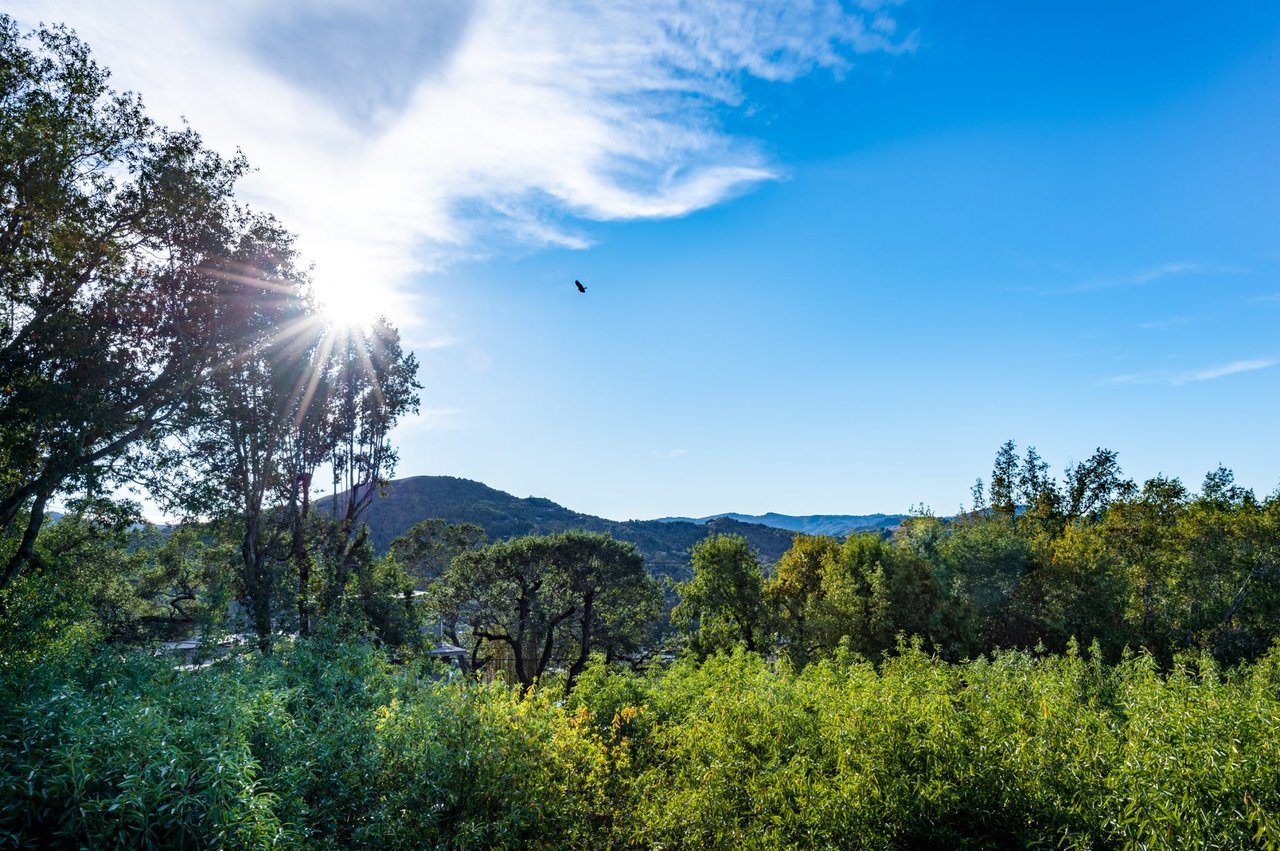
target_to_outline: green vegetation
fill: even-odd
[[[567,669],[566,693],[594,651],[600,651],[610,659],[635,653],[643,644],[645,626],[655,620],[661,608],[660,588],[644,571],[643,560],[632,546],[595,533],[571,532],[552,536],[526,536],[464,552],[455,557],[440,579],[431,586],[433,608],[455,642],[463,628],[472,647],[468,670],[500,660],[509,660],[514,681],[529,689],[556,664]]]
[[[1280,848],[1280,649],[1226,674],[1205,658],[1180,660],[1165,674],[1145,653],[1108,666],[1092,652],[1043,657],[1015,652],[955,665],[908,646],[878,666],[844,654],[796,671],[739,651],[640,675],[593,663],[563,705],[555,682],[526,693],[501,685],[432,678],[424,667],[390,667],[374,648],[313,642],[184,673],[148,656],[81,655],[82,647],[30,669],[7,669],[0,685],[0,845],[19,847],[37,838],[77,847],[376,848],[1008,848]]]
[[[75,36],[55,27],[24,36],[0,15],[0,812],[0,847],[357,848],[1280,848],[1280,492],[1260,500],[1220,467],[1193,493],[1176,479],[1125,480],[1115,453],[1101,449],[1056,480],[1037,453],[1005,443],[971,509],[949,519],[918,513],[889,534],[787,538],[739,524],[599,524],[542,500],[492,501],[486,529],[450,515],[401,517],[403,535],[382,541],[362,522],[397,461],[388,433],[417,403],[416,362],[387,322],[352,333],[320,323],[287,232],[236,203],[231,188],[246,166],[206,151],[195,133],[155,127],[132,96],[114,94]],[[169,529],[142,523],[137,505],[111,496],[129,482],[187,520]],[[312,476],[331,472],[334,496],[312,508]],[[186,639],[189,658],[163,654],[170,639]],[[51,498],[68,509],[56,521],[45,512]],[[460,658],[455,669],[431,660],[440,652]]]
[[[89,614],[107,637],[125,638],[125,627],[145,624],[165,597],[175,621],[214,626],[229,588],[264,652],[281,630],[308,634],[319,620],[350,630],[349,599],[368,604],[360,619],[385,632],[396,629],[378,602],[400,577],[375,570],[359,520],[397,459],[387,434],[402,415],[417,410],[417,362],[386,321],[355,333],[321,322],[288,234],[273,218],[248,210],[234,198],[234,184],[248,169],[242,158],[225,159],[208,150],[193,130],[170,131],[148,119],[137,96],[116,93],[75,34],[54,26],[23,35],[8,16],[0,18],[0,461],[0,604],[33,633],[8,628],[3,642],[21,649],[63,621]],[[143,486],[150,497],[197,527],[177,540],[221,555],[193,569],[194,552],[135,552],[145,541],[122,541],[137,509],[105,499],[124,485]],[[324,524],[308,510],[311,478],[323,463],[347,495]],[[45,534],[46,507],[54,496],[74,497],[69,525],[84,532]],[[85,574],[94,559],[112,567],[103,577]]]

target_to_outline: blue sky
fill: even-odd
[[[1280,9],[1271,3],[851,3],[549,4],[503,2],[78,4],[18,1],[19,20],[65,20],[164,121],[183,115],[218,149],[241,147],[260,170],[243,188],[253,204],[280,213],[316,265],[316,282],[349,312],[387,309],[421,357],[424,413],[400,429],[401,475],[448,473],[617,519],[720,512],[857,513],[903,511],[916,502],[952,512],[1006,438],[1033,445],[1057,468],[1109,446],[1130,476],[1177,475],[1193,485],[1220,462],[1262,494],[1280,485],[1280,162]]]

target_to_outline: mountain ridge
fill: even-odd
[[[658,518],[658,522],[689,522],[703,524],[713,520],[728,518],[739,522],[762,525],[810,535],[826,535],[840,537],[859,532],[880,532],[895,528],[909,517],[905,514],[834,515],[788,515],[771,512],[761,515],[751,515],[732,512],[728,512],[699,518],[673,516]]]
[[[766,565],[777,562],[791,545],[795,531],[759,524],[745,523],[726,516],[699,523],[681,521],[645,520],[615,521],[574,511],[543,497],[520,498],[470,479],[447,476],[415,476],[390,481],[373,501],[365,517],[374,551],[384,554],[392,541],[421,519],[440,518],[449,523],[472,522],[484,529],[490,541],[530,534],[550,534],[573,530],[604,533],[637,546],[652,574],[681,581],[691,575],[689,552],[696,543],[712,533],[738,534],[745,538]],[[334,498],[328,495],[313,502],[316,512],[330,511]]]

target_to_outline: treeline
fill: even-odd
[[[874,659],[893,649],[900,636],[916,636],[945,659],[962,660],[1007,647],[1062,652],[1071,640],[1097,645],[1106,659],[1118,660],[1125,649],[1144,650],[1165,666],[1181,651],[1205,651],[1226,665],[1257,658],[1280,636],[1280,492],[1261,499],[1235,484],[1232,472],[1222,468],[1210,472],[1196,493],[1176,479],[1158,476],[1139,486],[1123,477],[1115,453],[1100,448],[1086,462],[1068,467],[1060,483],[1032,447],[1020,458],[1011,440],[998,451],[988,490],[979,479],[972,508],[948,520],[922,514],[911,518],[889,539],[863,534],[841,540],[800,536],[768,577],[740,538],[716,537],[694,548],[694,579],[678,587],[682,600],[676,611],[694,650],[702,656],[740,644],[750,650],[782,654],[799,666],[846,648]]]

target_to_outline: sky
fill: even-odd
[[[1177,476],[1194,488],[1219,463],[1262,496],[1280,483],[1280,9],[1274,2],[944,2],[940,0],[723,0],[596,3],[495,0],[252,2],[10,0],[7,11],[24,24],[63,22],[78,31],[119,88],[140,92],[151,115],[171,125],[186,119],[216,151],[242,150],[255,167],[238,194],[293,229],[322,296],[344,318],[386,312],[421,360],[422,411],[398,427],[399,475],[454,475],[614,519],[723,513],[851,514],[959,509],[1005,439],[1034,446],[1056,471],[1107,446],[1130,477]]]

